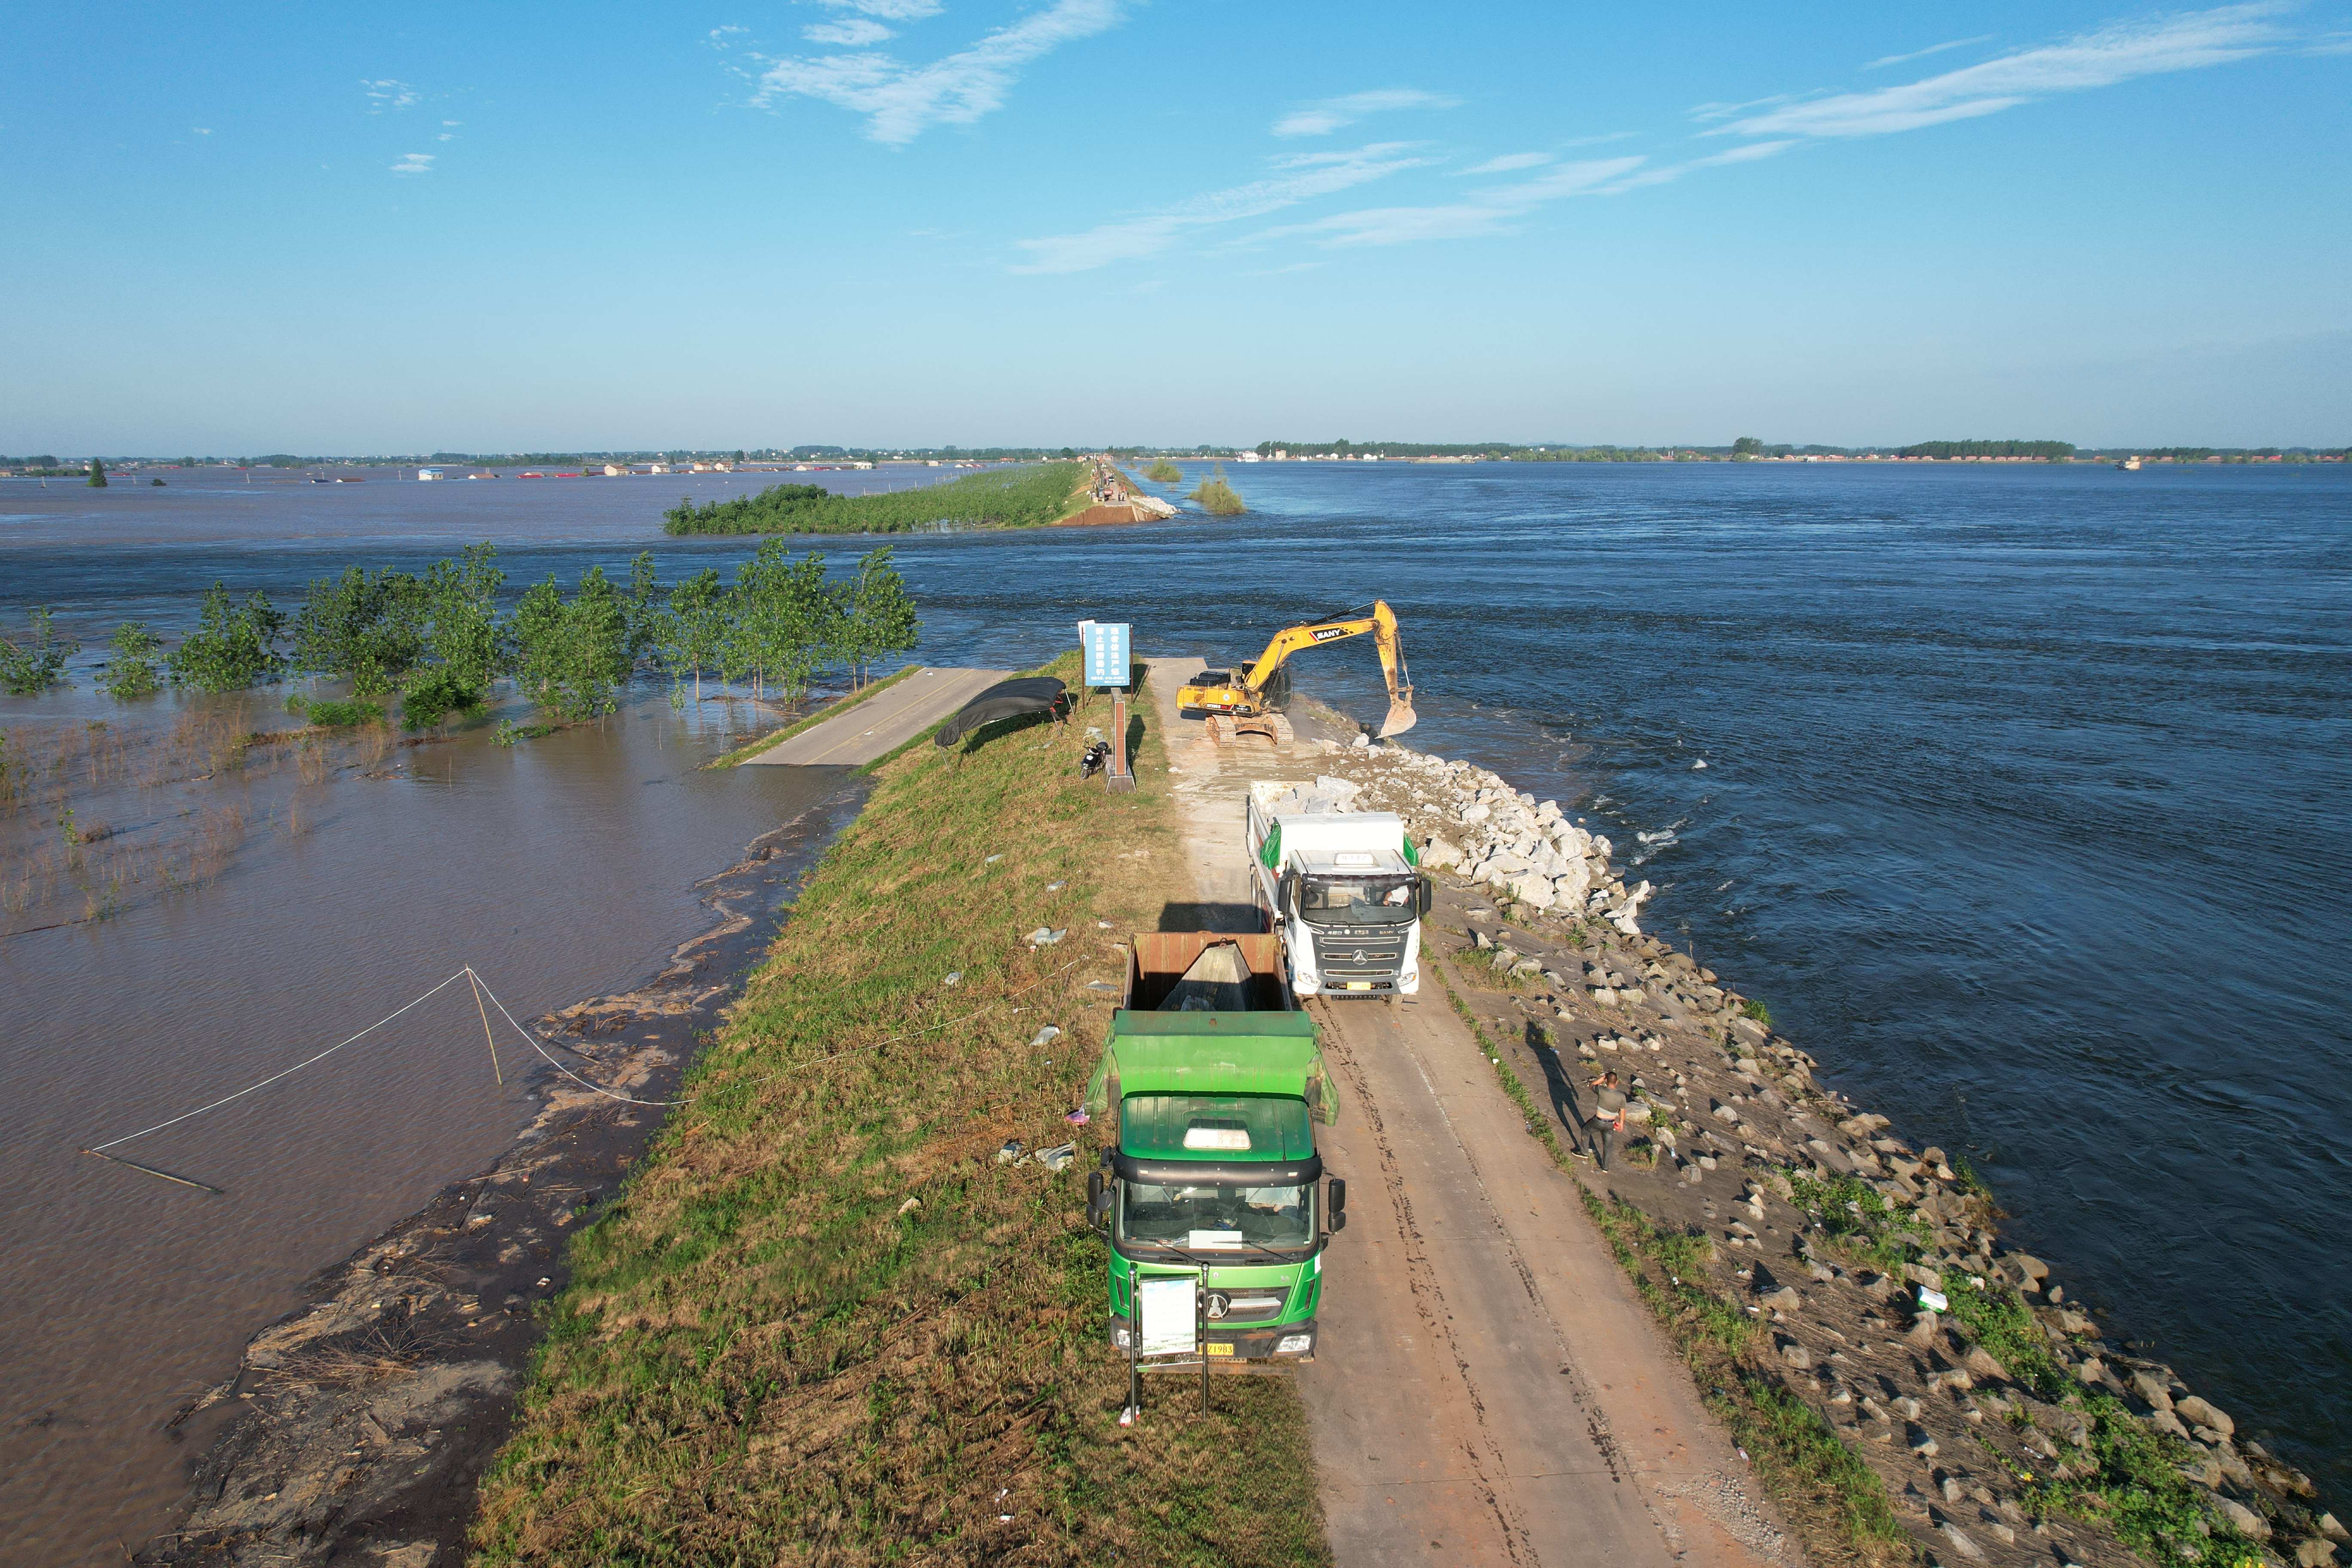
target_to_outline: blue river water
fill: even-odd
[[[1648,920],[1769,1007],[1832,1081],[1912,1139],[1966,1153],[2013,1215],[2008,1228],[2123,1338],[2166,1358],[2250,1433],[2352,1498],[2352,470],[2339,465],[2151,469],[2031,466],[1289,464],[1229,469],[1251,512],[1126,528],[904,537],[891,542],[924,610],[923,661],[1024,665],[1070,645],[1078,618],[1131,619],[1143,649],[1238,657],[1286,621],[1385,596],[1402,617],[1423,721],[1410,743],[1477,760],[1612,826],[1622,856],[1660,887]],[[496,541],[513,584],[653,548],[665,580],[747,553],[744,542],[664,540],[656,513],[676,489],[583,482],[230,490],[194,484],[154,495],[0,489],[0,616],[45,602],[93,644],[127,615],[179,625],[214,577],[280,598],[349,561],[415,567],[472,538]],[[1370,651],[1345,644],[1298,663],[1298,686],[1370,719],[1381,710]],[[99,710],[85,695],[0,703],[0,720]],[[820,542],[844,562],[868,542]],[[705,495],[750,481],[695,478]]]

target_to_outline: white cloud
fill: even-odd
[[[1594,195],[1613,195],[1633,190],[1672,183],[1692,170],[1757,162],[1800,144],[1800,139],[1792,138],[1747,144],[1721,153],[1688,160],[1680,163],[1643,170],[1597,190]]]
[[[819,0],[832,8],[853,10],[866,16],[901,22],[924,19],[939,14],[942,8],[938,0]]]
[[[1390,245],[1423,240],[1461,238],[1497,233],[1547,204],[1568,196],[1609,194],[1646,161],[1636,155],[1562,164],[1533,179],[1476,192],[1460,201],[1433,205],[1377,208],[1340,214],[1312,223],[1280,226],[1252,237],[1250,244],[1291,236],[1312,239],[1328,246]]]
[[[1552,154],[1539,153],[1523,153],[1499,156],[1459,173],[1464,177],[1496,174],[1540,166],[1552,161]]]
[[[214,133],[210,128],[194,128],[194,133],[200,136],[208,136]]]
[[[1412,143],[1373,143],[1347,153],[1307,155],[1276,161],[1276,176],[1198,196],[1163,212],[1100,226],[1080,233],[1016,242],[1030,258],[1013,269],[1024,273],[1068,273],[1154,255],[1163,250],[1190,230],[1262,216],[1430,162],[1409,154]]]
[[[370,103],[370,113],[381,113],[387,110],[397,110],[411,108],[421,100],[421,96],[415,89],[402,81],[394,79],[362,79],[361,84]]]
[[[1982,35],[1967,38],[1945,42],[1908,53],[1888,56],[1868,62],[1863,69],[1876,69],[1917,59],[1953,49],[1991,41],[1998,35]]]
[[[415,175],[431,173],[436,155],[426,153],[409,153],[404,155],[402,161],[390,166],[390,171],[397,175]]]
[[[1983,63],[1902,86],[1807,99],[1733,121],[1707,134],[1832,137],[1879,135],[1988,115],[2050,95],[2111,85],[2142,77],[2206,68],[2267,52],[2282,44],[2285,34],[2270,20],[2281,8],[2273,4],[2251,4],[2115,25],[2053,45],[2014,52]]]
[[[971,46],[929,65],[909,67],[884,54],[870,52],[779,60],[762,74],[752,101],[763,107],[786,95],[810,96],[866,116],[868,136],[887,145],[903,145],[936,124],[969,124],[1002,107],[1019,68],[1065,43],[1103,33],[1123,19],[1123,0],[1056,0],[1048,7],[989,35]],[[930,15],[939,9],[932,0],[855,0],[846,8],[898,21]]]
[[[803,37],[811,42],[859,47],[895,37],[894,29],[867,17],[859,16],[814,25],[803,29]]]
[[[1370,89],[1307,105],[1278,120],[1271,129],[1277,138],[1328,134],[1377,112],[1418,108],[1444,109],[1458,106],[1458,99],[1413,89]]]

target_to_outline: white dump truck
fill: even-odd
[[[1257,906],[1269,929],[1282,936],[1295,994],[1395,997],[1417,994],[1420,921],[1430,909],[1433,891],[1400,816],[1389,813],[1354,811],[1351,803],[1358,787],[1349,781],[1326,778],[1307,785],[1268,780],[1252,783],[1244,831]]]

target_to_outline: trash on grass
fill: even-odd
[[[1028,935],[1027,940],[1034,948],[1056,944],[1067,935],[1066,928],[1055,929],[1042,926]]]
[[[1922,1286],[1918,1292],[1918,1302],[1921,1309],[1934,1312],[1944,1312],[1948,1310],[1948,1298],[1942,1292]]]
[[[1063,1032],[1057,1026],[1046,1025],[1032,1038],[1031,1045],[1033,1048],[1044,1046],[1059,1037]]]
[[[1076,1146],[1075,1142],[1038,1151],[1034,1157],[1038,1163],[1057,1173],[1066,1168],[1075,1159]]]
[[[901,1216],[905,1215],[920,1206],[920,1198],[914,1196],[909,1196],[899,1206],[897,1212]]]
[[[1079,1126],[1087,1124],[1091,1119],[1089,1113],[1085,1108],[1078,1108],[1066,1114],[1065,1120],[1069,1125]]]
[[[952,987],[960,984],[964,973],[960,970],[949,973],[942,979],[941,984],[943,987]]]
[[[984,866],[996,863],[1003,858],[1003,855],[1000,853],[986,857],[983,861]]]
[[[1009,1163],[1020,1158],[1024,1146],[1019,1140],[1007,1140],[997,1152],[996,1160],[1000,1164]]]

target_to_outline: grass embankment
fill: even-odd
[[[1882,1480],[1819,1414],[1759,1369],[1759,1326],[1738,1301],[1706,1286],[1709,1239],[1659,1228],[1630,1203],[1597,1195],[1579,1179],[1579,1195],[1636,1289],[1687,1362],[1712,1411],[1752,1460],[1769,1494],[1819,1561],[1888,1565],[1915,1560]],[[1453,1008],[1468,1026],[1481,1052],[1496,1069],[1498,1081],[1558,1166],[1573,1176],[1580,1173],[1546,1113],[1440,966],[1438,975]]]
[[[665,531],[671,534],[886,533],[918,531],[950,522],[996,528],[1037,526],[1052,522],[1066,513],[1073,490],[1084,484],[1087,466],[1062,460],[978,472],[943,484],[867,495],[840,497],[814,485],[790,484],[698,507],[688,500],[665,513]]]
[[[704,764],[705,768],[720,768],[737,765],[779,743],[846,710],[916,673],[922,666],[911,665],[842,697],[796,721],[764,734]]]
[[[689,1076],[679,1109],[614,1206],[572,1244],[572,1284],[557,1300],[510,1442],[483,1484],[476,1540],[486,1563],[1148,1563],[1295,1564],[1327,1562],[1303,1410],[1286,1379],[1220,1378],[1206,1417],[1188,1383],[1149,1387],[1144,1422],[1122,1432],[1125,1365],[1105,1344],[1105,1245],[1084,1223],[1084,1182],[1097,1148],[1087,1128],[1066,1172],[996,1162],[1000,1144],[1061,1142],[1111,1016],[1113,995],[1087,987],[1122,973],[1116,934],[1157,927],[1162,901],[1148,868],[1179,862],[1156,735],[1147,735],[1139,790],[1119,796],[1075,777],[1076,733],[997,727],[976,748],[918,746],[881,767],[870,804],[827,854],[725,1027]],[[1043,925],[1069,933],[1035,951],[1023,938]]]

